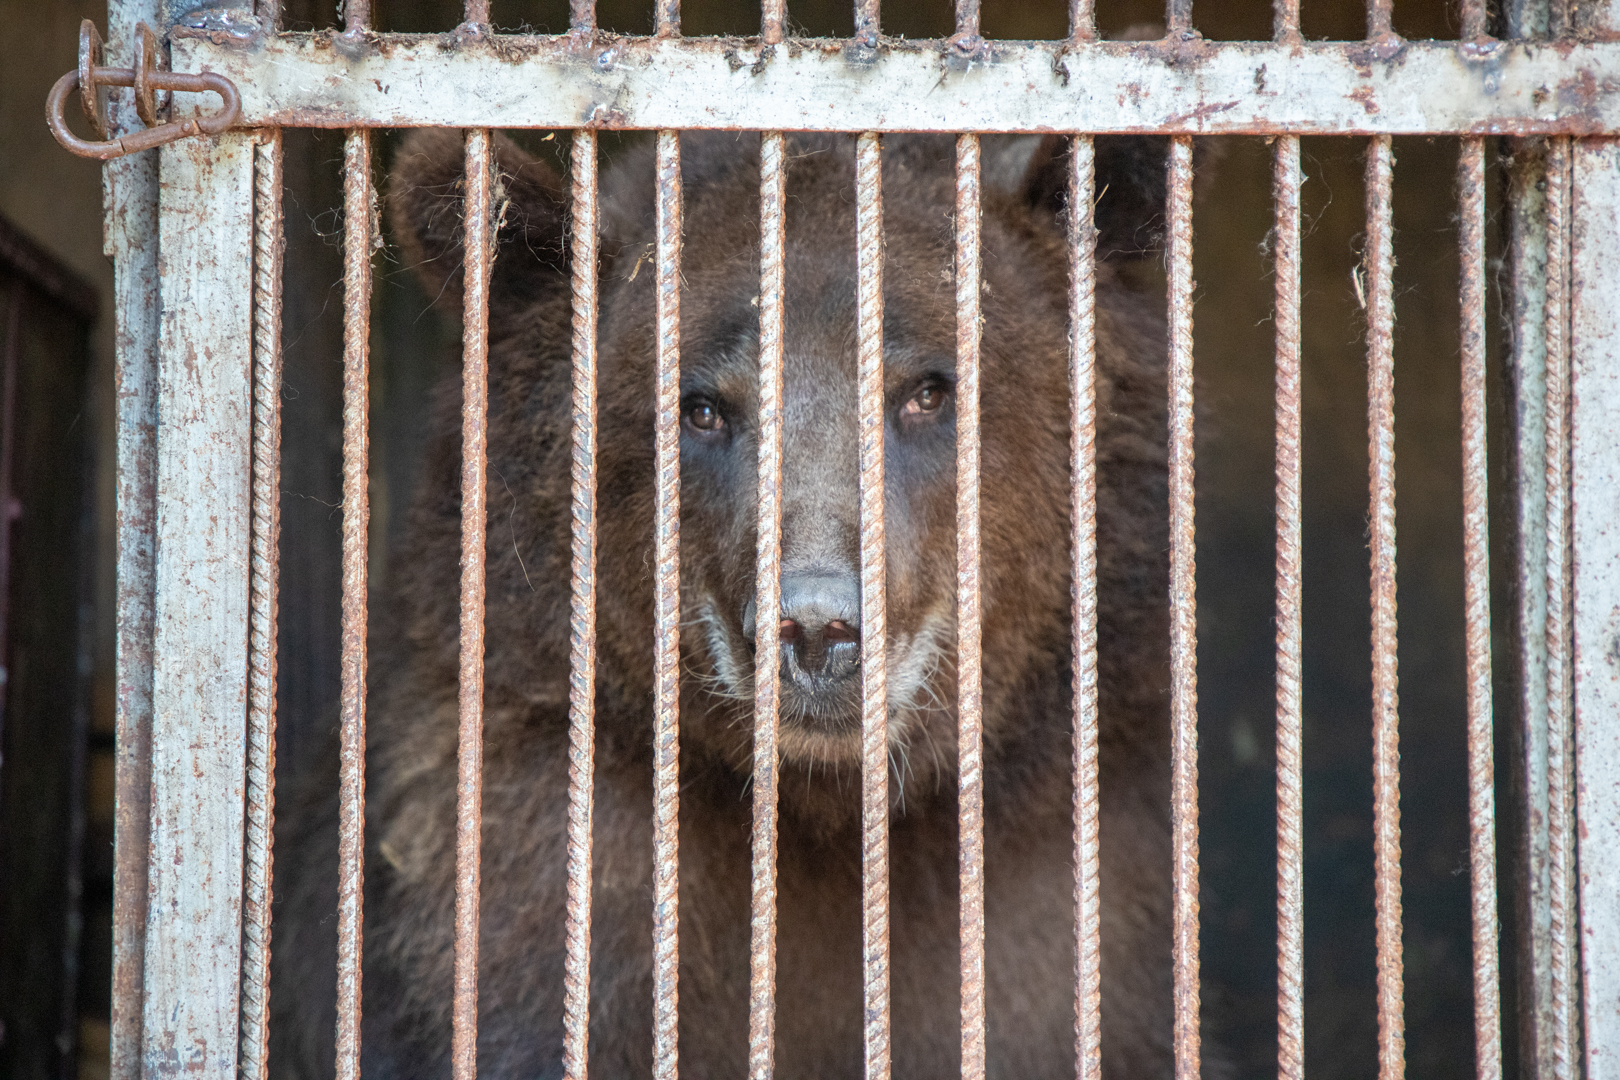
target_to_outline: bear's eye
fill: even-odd
[[[694,429],[705,434],[712,434],[721,430],[726,422],[713,402],[697,398],[687,404],[684,417],[687,424]]]
[[[904,404],[901,411],[904,418],[917,419],[936,413],[942,408],[946,401],[949,392],[947,387],[939,383],[929,382],[920,387]]]

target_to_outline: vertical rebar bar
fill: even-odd
[[[488,129],[470,129],[466,132],[463,261],[463,358],[461,480],[461,556],[459,650],[454,989],[451,1066],[455,1080],[474,1080],[477,1070],[477,1037],[485,603],[485,574],[487,498],[488,330],[489,291],[494,242],[491,201],[492,171],[491,137]]]
[[[1095,148],[1092,136],[1075,136],[1070,159],[1068,252],[1070,267],[1071,496],[1072,552],[1074,823],[1076,942],[1076,1074],[1079,1080],[1101,1080],[1098,702],[1096,490],[1096,246],[1094,180]],[[1077,17],[1076,34],[1089,27],[1089,12]]]
[[[780,677],[781,484],[783,432],[783,321],[785,241],[785,139],[779,131],[761,135],[761,210],[760,353],[757,480],[758,488],[754,727],[749,1070],[751,1080],[768,1080],[773,1071],[775,1012],[777,813],[778,797],[778,720]]]
[[[880,13],[880,0],[855,0],[854,23],[854,42],[862,48],[874,49],[878,46],[881,32]]]
[[[1302,182],[1298,136],[1278,136],[1274,144],[1275,276],[1276,603],[1277,917],[1278,994],[1278,1080],[1303,1080],[1303,887],[1301,650],[1302,623],[1300,227],[1300,190]]]
[[[1069,0],[1070,39],[1072,43],[1092,40],[1096,37],[1095,14],[1095,0]]]
[[[655,0],[655,34],[660,37],[678,36],[680,32],[680,0]]]
[[[955,395],[957,443],[956,477],[957,625],[961,1032],[961,1074],[964,1080],[983,1080],[986,1064],[983,758],[982,627],[980,536],[980,143],[977,134],[962,134],[957,138],[955,222],[956,306],[956,382]],[[958,0],[958,34],[977,33],[977,0]],[[972,28],[960,17],[964,2],[973,8]]]
[[[464,24],[475,27],[487,28],[490,21],[490,0],[464,0]]]
[[[767,46],[779,44],[784,40],[787,24],[786,0],[765,0],[762,4],[761,29],[762,43]]]
[[[241,1010],[242,1014],[238,1072],[243,1080],[266,1080],[268,1067],[270,924],[276,738],[277,638],[279,566],[281,327],[283,249],[281,132],[272,128],[255,148],[252,444],[249,660]]]
[[[339,857],[336,1073],[338,1080],[358,1080],[360,1072],[360,1035],[366,721],[368,500],[369,308],[372,286],[371,260],[375,230],[376,199],[371,172],[371,137],[368,129],[353,129],[347,134],[343,169],[345,230],[344,257],[343,497],[342,562]]]
[[[1393,0],[1368,0],[1367,13],[1367,35],[1369,39],[1376,39],[1393,34],[1392,17]]]
[[[572,407],[570,625],[570,712],[569,799],[564,1031],[564,1067],[568,1080],[584,1080],[588,1071],[594,749],[594,697],[596,664],[597,318],[598,229],[597,224],[598,168],[596,132],[575,131],[571,151],[573,183],[572,236]]]
[[[955,33],[959,38],[970,39],[978,38],[980,31],[980,0],[954,0],[954,11]]]
[[[1274,30],[1274,39],[1280,41],[1292,41],[1299,37],[1299,0],[1273,0]]]
[[[880,135],[868,131],[858,136],[856,209],[858,274],[857,288],[859,420],[861,611],[863,722],[862,727],[862,932],[865,1074],[868,1080],[888,1080],[890,1061],[888,890],[888,750],[884,498],[883,240]]]
[[[342,7],[345,24],[345,35],[358,35],[369,29],[371,21],[371,0],[344,0]]]
[[[1461,0],[1461,39],[1465,41],[1486,37],[1488,28],[1486,0]]]
[[[595,0],[570,0],[570,28],[573,33],[590,33],[596,29],[597,24]]]
[[[1169,468],[1170,514],[1170,601],[1171,661],[1174,980],[1176,1080],[1197,1080],[1200,1074],[1199,913],[1194,475],[1192,298],[1195,286],[1192,275],[1192,137],[1174,136],[1168,164]]]
[[[1499,1080],[1502,1070],[1496,902],[1495,820],[1490,638],[1486,424],[1484,157],[1483,138],[1463,138],[1459,159],[1460,243],[1462,291],[1462,414],[1469,786],[1470,850],[1474,967],[1476,1074],[1478,1080]]]
[[[1376,945],[1379,1080],[1398,1080],[1404,1073],[1403,968],[1401,898],[1397,650],[1393,330],[1395,316],[1392,290],[1393,248],[1391,196],[1393,153],[1389,136],[1376,136],[1370,142],[1366,170],[1367,234],[1364,258],[1368,327],[1370,501]]]
[[[1577,1040],[1574,1032],[1578,1011],[1575,1006],[1574,891],[1573,781],[1571,643],[1569,459],[1570,385],[1569,291],[1572,148],[1568,137],[1555,137],[1549,141],[1546,184],[1547,232],[1545,339],[1546,343],[1545,454],[1546,530],[1546,589],[1548,856],[1549,927],[1553,1075],[1558,1080],[1576,1076]]]
[[[1176,35],[1188,33],[1192,30],[1191,10],[1192,6],[1192,0],[1166,0],[1166,25],[1167,35]]]
[[[679,724],[678,707],[679,633],[679,519],[680,511],[679,424],[680,267],[682,242],[682,194],[679,135],[666,129],[657,134],[656,183],[656,396],[655,419],[656,469],[654,541],[655,588],[654,853],[654,1080],[675,1080],[678,1061],[678,874]]]

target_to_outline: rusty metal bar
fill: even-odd
[[[766,47],[779,44],[784,40],[787,24],[786,0],[763,0],[761,22],[761,41]]]
[[[376,196],[372,180],[370,131],[358,128],[347,135],[343,170],[345,227],[344,264],[343,489],[340,737],[341,745],[339,829],[338,978],[336,1054],[338,1080],[359,1080],[360,1068],[361,963],[363,912],[364,817],[367,633],[369,330]]]
[[[1098,721],[1096,387],[1095,147],[1091,136],[1075,136],[1070,154],[1068,251],[1070,268],[1069,321],[1070,325],[1071,473],[1073,671],[1074,813],[1076,944],[1076,1074],[1079,1080],[1101,1080],[1100,947]],[[1076,14],[1075,33],[1091,32],[1089,11]]]
[[[1191,32],[1193,28],[1191,18],[1192,0],[1166,0],[1166,24],[1167,36],[1173,37]]]
[[[1371,139],[1366,168],[1367,234],[1364,264],[1368,325],[1370,502],[1374,775],[1374,836],[1379,1080],[1399,1080],[1404,1071],[1403,971],[1401,924],[1395,521],[1393,323],[1393,236],[1391,201],[1393,154],[1388,136]]]
[[[785,240],[785,139],[779,131],[761,135],[760,373],[755,633],[753,797],[749,1070],[751,1080],[769,1080],[774,1066],[776,934],[776,892],[780,662],[781,492],[783,427],[783,323]]]
[[[983,764],[982,617],[980,550],[980,340],[982,329],[980,295],[980,143],[977,135],[963,134],[957,139],[955,216],[956,314],[956,474],[957,626],[961,1028],[961,1074],[964,1080],[983,1080],[986,1066],[985,993],[984,769]],[[970,33],[959,17],[958,34]],[[974,25],[977,21],[977,3],[972,1]]]
[[[155,611],[156,447],[160,320],[158,257],[158,155],[138,154],[108,162],[104,174],[107,212],[104,253],[113,261],[114,377],[117,438],[116,498],[114,848],[110,1074],[113,1080],[141,1080],[144,959],[147,917],[152,766],[153,644]],[[160,0],[109,0],[107,59],[130,57],[137,24],[162,25]],[[112,94],[108,103],[108,136],[116,138],[142,128],[131,95]]]
[[[1293,42],[1299,40],[1299,0],[1273,0],[1274,24],[1274,38],[1280,42]]]
[[[464,0],[464,26],[488,29],[490,21],[490,0]]]
[[[1549,143],[1545,192],[1547,228],[1545,338],[1546,345],[1545,438],[1546,556],[1544,568],[1545,608],[1548,845],[1547,850],[1550,962],[1551,1072],[1559,1080],[1576,1076],[1578,1048],[1576,996],[1574,835],[1571,825],[1573,775],[1571,645],[1569,463],[1569,305],[1571,174],[1570,140],[1556,138]]]
[[[584,1080],[588,1071],[594,749],[594,700],[596,661],[596,611],[597,473],[598,163],[596,134],[577,130],[570,152],[573,180],[572,239],[572,292],[573,314],[572,383],[570,698],[569,810],[567,848],[568,867],[564,1018],[564,1068],[568,1080]]]
[[[1170,563],[1173,885],[1176,1080],[1197,1080],[1201,1072],[1200,1039],[1197,740],[1192,299],[1195,286],[1192,276],[1192,138],[1180,135],[1172,140],[1168,171],[1168,235]]]
[[[857,136],[856,210],[858,275],[857,288],[859,420],[861,607],[863,725],[862,748],[862,932],[865,1076],[870,1080],[888,1080],[890,1064],[888,889],[889,884],[888,835],[888,727],[887,704],[884,492],[883,237],[882,215],[881,136],[868,132]]]
[[[654,531],[655,701],[654,736],[654,884],[653,951],[654,1013],[653,1072],[655,1080],[675,1080],[678,1061],[678,947],[679,653],[679,526],[680,506],[679,427],[680,268],[683,233],[679,133],[666,130],[657,134],[656,273],[656,478]]]
[[[595,0],[570,0],[570,28],[572,32],[589,34],[595,31],[597,25]]]
[[[1302,1080],[1304,1073],[1303,1046],[1303,836],[1301,671],[1302,665],[1301,340],[1300,307],[1300,191],[1302,180],[1298,137],[1279,136],[1274,146],[1275,278],[1276,602],[1276,660],[1278,1080]]]
[[[243,126],[475,126],[549,128],[580,126],[627,129],[1031,131],[1065,133],[1077,131],[1364,135],[1414,133],[1532,134],[1620,132],[1620,41],[1588,40],[1553,48],[1537,42],[1500,42],[1483,59],[1478,46],[1444,42],[1401,42],[1398,63],[1368,63],[1366,42],[1224,42],[1211,45],[1194,66],[1184,62],[1178,42],[1061,41],[1022,43],[964,71],[949,42],[921,42],[885,53],[881,64],[851,63],[850,41],[799,39],[793,51],[775,50],[766,79],[751,74],[763,47],[724,38],[626,38],[598,46],[592,78],[580,79],[579,41],[571,36],[500,36],[501,63],[489,63],[488,46],[443,49],[436,35],[370,35],[355,56],[341,52],[329,35],[283,34],[247,50],[181,34],[171,45],[175,71],[215,71],[239,88]],[[1117,99],[1094,91],[1095,86],[1152,85],[1153,93]],[[869,49],[857,35],[855,54]]]
[[[680,35],[680,0],[655,0],[655,34],[659,37],[675,37]]]
[[[371,21],[371,0],[344,0],[342,7],[345,24],[345,34],[352,37],[358,36],[369,30]]]
[[[1096,36],[1095,13],[1095,0],[1069,0],[1070,42],[1077,43],[1094,40]]]
[[[1620,1075],[1620,818],[1620,528],[1620,425],[1620,329],[1614,317],[1620,294],[1620,140],[1596,138],[1576,140],[1571,154],[1572,228],[1570,257],[1569,516],[1573,554],[1567,599],[1571,602],[1574,787],[1579,898],[1580,1049],[1587,1080],[1616,1080]],[[1586,33],[1620,33],[1620,5],[1610,1],[1577,8]]]
[[[1374,40],[1393,36],[1392,17],[1393,0],[1367,0],[1367,38]]]
[[[247,763],[241,1010],[242,1014],[238,1072],[242,1080],[266,1080],[268,1066],[270,937],[276,736],[277,615],[279,572],[281,333],[283,246],[281,132],[276,129],[264,135],[255,149],[254,181],[253,388],[252,396],[253,430]]]
[[[1499,1080],[1502,1072],[1498,952],[1490,618],[1486,432],[1484,174],[1484,140],[1471,138],[1462,140],[1459,162],[1460,237],[1462,316],[1462,411],[1468,743],[1471,892],[1474,962],[1476,1073],[1478,1080]]]
[[[958,41],[974,41],[980,37],[980,0],[954,0],[955,36]]]
[[[459,649],[454,990],[451,1063],[454,1080],[474,1080],[477,1071],[478,982],[486,578],[489,288],[495,241],[492,202],[493,167],[490,131],[472,128],[466,132],[464,226],[461,493],[461,556]]]
[[[854,21],[854,41],[858,46],[868,49],[875,49],[879,43],[881,30],[880,0],[855,0]]]
[[[1461,39],[1467,42],[1488,37],[1487,8],[1486,0],[1461,0]]]

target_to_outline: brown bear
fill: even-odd
[[[856,444],[854,139],[814,135],[788,141],[777,1076],[856,1077],[862,1073],[859,837],[859,658],[864,648],[886,648],[890,671],[892,1040],[895,1077],[939,1078],[959,1071],[958,877],[955,690],[953,140],[892,135],[884,141],[888,641],[860,639]],[[985,138],[982,447],[988,1069],[996,1077],[1066,1077],[1074,1074],[1067,270],[1063,140]],[[562,1075],[570,534],[569,193],[555,170],[499,138],[500,201],[506,204],[490,303],[489,517],[479,1065],[488,1078]],[[680,1070],[690,1077],[740,1077],[747,1071],[760,142],[755,134],[687,134],[682,137],[685,221],[681,347]],[[1098,469],[1104,1075],[1111,1078],[1171,1076],[1164,325],[1157,302],[1098,269]],[[650,146],[630,149],[603,172],[600,270],[599,668],[597,682],[590,1067],[601,1078],[650,1073],[654,181]],[[368,774],[363,1060],[367,1077],[448,1076],[452,967],[459,541],[459,382],[445,387],[397,575],[373,626]],[[331,1074],[335,908],[335,765],[285,815],[277,837],[273,1067],[278,1076]],[[420,131],[397,158],[390,218],[407,256],[435,294],[459,311],[460,133]],[[1103,250],[1131,246],[1144,209],[1156,206],[1155,147],[1098,140]]]

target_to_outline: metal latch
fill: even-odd
[[[134,66],[130,68],[101,67],[105,46],[93,22],[86,18],[81,25],[78,69],[62,76],[54,85],[47,99],[46,119],[52,134],[66,149],[81,157],[108,160],[196,135],[217,135],[235,124],[240,115],[240,95],[231,80],[210,72],[191,74],[171,72],[164,67],[159,42],[147,23],[138,24],[134,46]],[[219,110],[200,118],[160,122],[156,91],[216,92],[224,103]],[[105,87],[131,87],[134,91],[136,112],[147,128],[109,140]],[[84,113],[103,142],[80,139],[68,129],[65,116],[66,99],[77,88]]]

